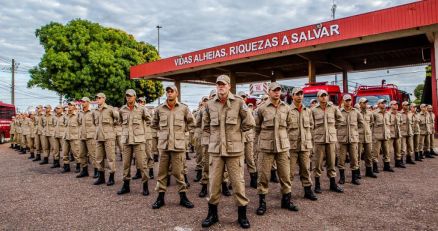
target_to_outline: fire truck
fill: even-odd
[[[6,140],[10,138],[10,124],[12,121],[12,116],[15,116],[15,106],[11,104],[7,104],[0,101],[0,144],[4,143]]]
[[[401,104],[404,100],[410,102],[410,95],[406,92],[399,89],[396,85],[392,84],[386,84],[386,80],[382,80],[382,84],[374,86],[359,86],[356,90],[354,94],[357,99],[364,97],[368,99],[368,105],[376,105],[379,99],[386,99],[388,103],[393,100],[397,101],[399,105],[399,109],[401,110]]]
[[[303,88],[303,93],[304,97],[303,102],[304,105],[309,106],[312,99],[317,99],[317,95],[318,91],[323,90],[327,91],[327,92],[329,96],[329,101],[333,102],[334,104],[338,105],[341,103],[342,99],[342,94],[339,86],[337,85],[332,85],[327,83],[329,82],[312,82],[310,83],[306,83],[304,87]]]

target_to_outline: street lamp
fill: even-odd
[[[157,45],[158,50],[158,54],[160,54],[160,29],[163,27],[159,25],[157,25],[156,28],[157,28],[158,38],[158,47]]]

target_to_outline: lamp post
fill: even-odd
[[[156,28],[157,28],[158,40],[158,47],[157,45],[158,50],[158,54],[160,54],[160,29],[163,27],[159,25],[157,25]]]

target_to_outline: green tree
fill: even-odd
[[[36,86],[55,91],[71,100],[81,98],[85,96],[92,97],[99,92],[104,92],[107,97],[107,102],[114,105],[122,105],[124,101],[124,90],[131,88],[136,90],[138,96],[145,96],[148,103],[152,102],[164,93],[162,83],[158,81],[142,80],[129,80],[130,67],[142,63],[154,61],[159,59],[157,51],[152,45],[136,41],[134,37],[119,29],[104,27],[99,24],[80,19],[75,19],[64,25],[52,22],[36,30],[36,35],[45,51],[38,66],[30,70],[31,78],[28,83],[28,87]]]
[[[416,98],[414,101],[414,103],[418,105],[421,104],[421,99],[423,94],[424,84],[419,84],[414,90],[414,94]]]

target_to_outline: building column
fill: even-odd
[[[175,80],[175,85],[178,91],[178,101],[181,102],[181,82],[179,80]]]
[[[437,72],[436,68],[438,67],[438,37],[436,33],[435,34],[434,43],[432,47],[431,48],[431,70],[432,74],[431,78],[432,98],[432,104],[435,115],[438,115],[438,98],[437,87]],[[438,119],[436,119],[435,122],[435,130],[438,131]]]
[[[311,82],[316,82],[316,71],[315,62],[310,60],[308,62],[308,80],[309,84]]]
[[[237,94],[236,89],[236,76],[235,72],[230,72],[229,76],[230,78],[231,89],[230,90],[233,94]]]
[[[344,69],[342,73],[343,87],[343,92],[344,94],[348,93],[348,72],[345,70]]]

